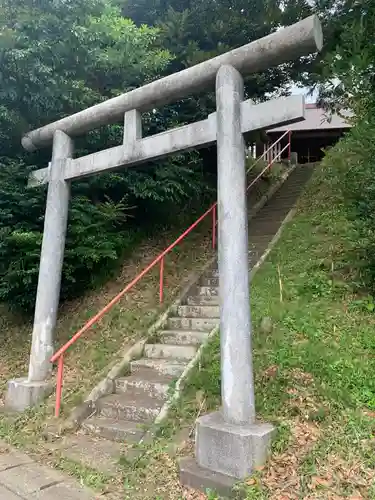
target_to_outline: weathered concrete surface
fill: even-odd
[[[126,377],[121,377],[116,380],[116,393],[125,393],[133,391],[139,392],[144,391],[152,397],[158,399],[166,400],[168,396],[169,387],[174,380],[174,378],[170,376],[158,374],[155,370],[145,368],[140,370],[139,370],[137,374],[133,374]]]
[[[251,346],[251,330],[248,261],[248,223],[244,142],[241,130],[241,118],[240,105],[243,98],[243,79],[236,69],[230,66],[222,66],[217,75],[216,91],[217,113],[218,196],[218,258],[220,281],[219,293],[220,301],[221,366],[222,380],[222,400],[224,419],[228,422],[239,425],[253,423],[255,416],[254,389]]]
[[[145,356],[150,359],[160,359],[162,358],[167,359],[187,361],[191,360],[195,355],[197,351],[197,347],[193,345],[176,345],[160,344],[155,343],[151,344],[147,344],[145,347]]]
[[[144,434],[144,429],[139,424],[139,423],[99,417],[93,417],[83,422],[83,430],[88,434],[116,442],[121,443],[127,442],[128,443],[139,443]]]
[[[142,138],[142,125],[141,114],[138,110],[134,109],[133,110],[126,112],[124,116],[124,126],[123,145],[131,151],[134,147],[135,143]]]
[[[85,488],[81,487],[78,482],[54,470],[36,462],[26,455],[17,451],[11,449],[5,444],[0,441],[0,500],[94,500],[96,497],[94,493]]]
[[[298,163],[298,153],[294,152],[291,152],[290,161],[292,165],[297,165]]]
[[[244,496],[240,496],[237,490],[234,496],[234,487],[237,481],[235,478],[209,470],[209,469],[200,467],[194,459],[189,457],[179,460],[180,476],[180,480],[183,485],[201,491],[205,491],[209,489],[220,495],[220,498],[231,498],[235,496],[236,499],[241,498],[247,498]]]
[[[28,380],[13,380],[9,382],[6,400],[8,409],[22,410],[43,400],[50,387],[45,381],[49,378],[52,367],[50,361],[54,351],[53,336],[56,323],[59,302],[61,277],[64,254],[70,192],[70,184],[61,177],[62,170],[61,166],[73,153],[73,141],[63,132],[57,131],[54,136],[54,141],[46,207],[37,292],[29,367]]]
[[[154,370],[158,373],[162,375],[168,375],[174,377],[179,377],[183,372],[185,367],[185,363],[180,361],[175,360],[153,359],[146,358],[142,358],[139,360],[131,362],[131,373],[137,373],[145,368]]]
[[[178,329],[182,330],[205,331],[209,332],[219,324],[219,318],[202,318],[180,317],[170,317],[167,324],[168,328],[174,330]]]
[[[73,155],[73,142],[64,132],[59,131],[55,132],[50,173],[51,178],[48,188],[39,274],[32,341],[28,381],[44,381],[49,375],[51,371],[50,359],[54,352],[53,335],[56,322],[59,302],[61,277],[64,254],[70,193],[70,184],[61,177],[61,164]]]
[[[148,161],[162,158],[176,152],[203,147],[213,144],[216,140],[216,113],[213,113],[205,120],[173,129],[142,139],[140,116],[138,111],[133,110],[125,113],[124,128],[124,145],[111,148],[75,159],[68,162],[62,168],[62,175],[67,181],[114,169],[123,166],[136,166]],[[241,103],[241,129],[244,134],[251,131],[271,128],[275,123],[282,124],[290,124],[304,119],[305,113],[304,96],[290,96],[283,98],[272,100],[255,105],[249,100]],[[47,183],[49,179],[49,168],[44,168],[31,173],[29,179],[29,188]]]
[[[61,130],[72,136],[79,135],[105,124],[116,122],[121,119],[124,113],[132,109],[143,111],[158,107],[213,86],[218,69],[223,65],[232,65],[244,74],[255,73],[321,49],[323,42],[323,38],[321,26],[317,16],[311,16],[299,22],[253,42],[177,73],[171,75],[97,105],[28,133],[22,140],[23,147],[29,151],[51,144],[55,130]]]
[[[274,427],[268,423],[260,424],[235,425],[225,421],[221,412],[206,415],[198,419],[197,423],[196,446],[196,459],[199,466],[206,468],[219,473],[228,475],[239,480],[248,477],[255,468],[265,463],[270,450],[271,439],[274,432]]]
[[[208,332],[192,331],[183,331],[175,330],[177,331],[169,330],[164,331],[160,332],[160,341],[161,343],[177,345],[191,345],[198,346],[204,342],[208,336]]]
[[[5,401],[5,405],[8,410],[21,412],[28,408],[39,404],[43,399],[51,394],[53,390],[53,384],[49,381],[30,381],[26,378],[19,378],[8,381],[7,391]]]
[[[51,450],[58,451],[61,456],[77,462],[101,472],[105,474],[114,475],[121,472],[119,465],[119,459],[127,453],[127,447],[126,440],[121,443],[98,438],[95,434],[94,436],[79,434],[74,435],[67,435],[60,440],[47,445]]]

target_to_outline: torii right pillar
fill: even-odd
[[[218,174],[218,223],[219,237],[218,248],[220,311],[222,407],[220,411],[200,417],[197,421],[195,459],[183,459],[180,464],[182,483],[199,489],[212,488],[227,495],[236,481],[246,478],[266,460],[270,449],[271,439],[275,429],[269,423],[256,423],[251,337],[251,329],[248,238],[248,227],[245,156],[244,140],[241,131],[241,104],[244,92],[243,77],[234,67],[226,65],[219,69],[216,81]]]

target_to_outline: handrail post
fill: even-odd
[[[288,156],[289,162],[291,158],[291,142],[292,132],[293,131],[289,130],[288,140],[289,140]]]
[[[164,294],[164,256],[160,261],[160,277],[159,288],[160,304],[164,303],[163,302]]]
[[[213,207],[212,214],[212,248],[215,249],[216,247],[216,203]]]
[[[62,395],[63,374],[64,362],[64,357],[65,356],[61,355],[58,360],[57,382],[56,387],[56,392],[55,413],[55,417],[58,418],[60,414],[61,401]]]

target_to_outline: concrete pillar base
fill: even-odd
[[[220,411],[198,418],[196,433],[196,461],[182,461],[180,465],[181,477],[181,482],[192,487],[203,489],[212,488],[228,496],[228,492],[236,482],[245,479],[253,472],[255,468],[264,464],[269,454],[271,442],[275,429],[272,425],[266,423],[239,425],[235,425],[225,422]]]
[[[34,382],[27,381],[27,378],[19,378],[8,381],[8,385],[5,403],[6,410],[21,412],[28,408],[39,404],[48,396],[53,392],[53,385],[50,381]]]
[[[200,467],[194,458],[186,457],[179,460],[180,476],[180,481],[182,485],[206,493],[208,489],[214,491],[222,498],[227,498],[246,499],[246,492],[242,496],[240,491],[235,487],[238,480],[232,477],[214,472],[208,469]]]

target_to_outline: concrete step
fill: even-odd
[[[219,289],[218,286],[213,287],[211,286],[200,286],[199,288],[198,286],[197,294],[198,296],[209,297],[218,297],[219,293]]]
[[[163,400],[154,398],[149,395],[145,391],[141,394],[135,394],[130,391],[125,394],[114,394],[100,398],[98,401],[99,415],[106,418],[121,420],[126,420],[136,422],[144,422],[148,423],[153,421],[158,415],[164,402]]]
[[[203,286],[212,287],[218,287],[219,285],[219,278],[217,277],[202,277],[200,284]]]
[[[208,332],[200,331],[183,331],[177,330],[175,331],[171,330],[167,330],[159,333],[161,343],[177,345],[194,345],[198,346],[205,341],[208,335]]]
[[[197,295],[195,296],[190,296],[186,298],[187,305],[192,306],[219,306],[219,297],[217,296],[207,296]]]
[[[142,428],[141,425],[134,422],[107,418],[92,417],[83,422],[82,429],[84,432],[93,436],[104,438],[115,442],[132,443],[138,443],[143,436],[145,432]]]
[[[184,317],[186,318],[178,317],[169,317],[167,324],[169,329],[176,330],[184,330],[205,331],[209,332],[213,330],[219,323],[219,318],[198,318]]]
[[[167,397],[169,387],[174,379],[172,376],[164,375],[153,369],[147,368],[137,370],[139,371],[129,376],[115,379],[116,393],[128,393],[129,391],[135,394],[145,392],[152,397],[159,399],[166,399]]]
[[[123,455],[129,456],[133,450],[127,449],[128,445],[123,442],[115,442],[90,435],[81,433],[65,436],[59,440],[51,443],[46,446],[55,451],[59,451],[62,457],[84,465],[87,467],[97,470],[107,475],[115,475],[121,472],[118,461]]]
[[[139,360],[131,362],[131,368],[132,374],[139,373],[141,369],[151,369],[156,370],[159,374],[168,375],[174,378],[179,377],[183,372],[186,366],[186,364],[182,362],[174,361],[170,360],[156,359],[142,358]]]
[[[182,345],[156,344],[146,344],[144,352],[146,358],[161,359],[168,359],[175,360],[190,361],[194,357],[197,351],[196,346]]]
[[[201,306],[181,305],[183,306],[178,306],[172,309],[171,313],[176,315],[180,317],[201,318],[220,318],[219,306]]]

